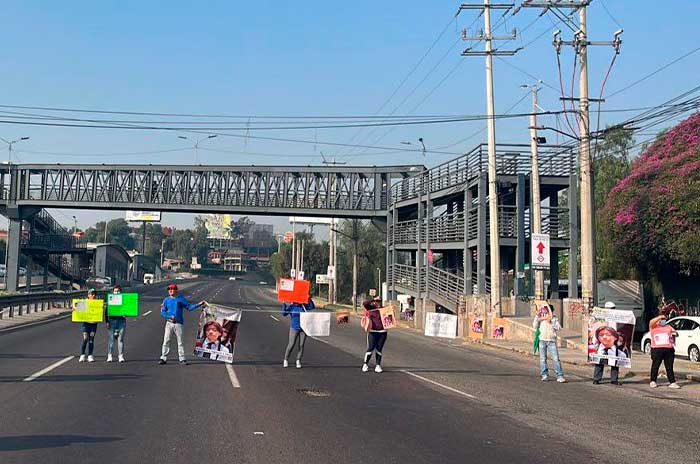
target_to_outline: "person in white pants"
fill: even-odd
[[[183,296],[177,295],[179,289],[175,283],[168,286],[168,297],[165,298],[161,306],[161,316],[165,318],[166,322],[161,356],[158,364],[163,365],[167,363],[167,359],[170,349],[170,342],[173,332],[177,340],[178,350],[178,356],[180,364],[187,364],[183,342],[182,338],[183,334],[183,322],[184,324],[183,309],[193,311],[208,305],[206,301],[202,301],[194,304],[189,303]]]

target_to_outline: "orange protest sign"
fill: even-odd
[[[278,301],[288,303],[300,303],[305,304],[309,302],[310,285],[310,281],[289,279],[280,279],[278,294]]]

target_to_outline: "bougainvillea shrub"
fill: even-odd
[[[662,135],[633,162],[630,175],[621,180],[611,191],[598,219],[606,226],[605,232],[607,239],[611,240],[620,256],[644,274],[653,273],[662,278],[663,272],[680,272],[686,274],[700,274],[700,114],[696,113]]]

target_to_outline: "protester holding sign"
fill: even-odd
[[[168,295],[163,301],[161,307],[161,316],[166,319],[162,349],[162,353],[159,362],[160,366],[166,364],[168,355],[170,350],[170,342],[173,332],[177,338],[178,354],[180,364],[187,364],[182,337],[183,337],[183,326],[184,322],[183,309],[190,311],[194,311],[203,306],[205,307],[208,305],[206,301],[202,301],[198,303],[191,304],[182,296],[177,294],[179,289],[176,284],[171,284],[167,287]]]
[[[288,367],[288,359],[298,340],[298,348],[296,360],[296,368],[300,369],[302,366],[301,362],[303,355],[307,335],[301,326],[300,317],[300,313],[313,310],[315,306],[310,294],[308,294],[308,303],[283,303],[282,312],[283,317],[290,316],[290,327],[288,343],[285,352],[283,363],[284,368]]]
[[[539,305],[538,311],[533,321],[533,328],[539,329],[539,337],[537,349],[539,350],[540,360],[540,373],[542,381],[547,381],[549,371],[547,361],[548,355],[551,356],[557,378],[557,382],[562,383],[566,382],[560,360],[557,345],[557,333],[561,328],[560,324],[553,310],[553,307],[545,302]]]
[[[589,333],[588,352],[589,362],[594,365],[593,384],[598,385],[602,379],[605,364],[610,366],[611,385],[623,385],[619,380],[619,367],[631,367],[630,351],[630,345],[634,331],[635,316],[632,311],[617,310],[614,302],[605,302],[605,308],[594,308],[589,319]]]
[[[105,305],[105,312],[106,324],[108,332],[107,336],[108,340],[107,357],[106,362],[113,362],[112,353],[115,338],[117,339],[118,355],[119,364],[125,362],[124,353],[124,343],[126,320],[126,316],[110,316],[108,309],[109,305]],[[108,296],[108,300],[111,295],[121,295],[121,287],[117,285],[113,287],[112,293]]]
[[[363,326],[367,332],[367,347],[362,368],[362,372],[368,372],[369,368],[369,362],[374,352],[375,354],[376,365],[375,372],[379,373],[384,372],[381,366],[382,356],[382,350],[387,338],[387,331],[383,325],[380,312],[381,302],[377,299],[363,301],[363,306],[365,310],[363,319],[365,322]]]
[[[82,336],[81,353],[78,362],[86,362],[86,357],[85,352],[87,347],[88,354],[87,357],[87,362],[94,362],[94,358],[93,354],[94,348],[94,341],[98,323],[96,322],[82,322],[81,327]],[[96,296],[96,292],[94,288],[89,288],[87,296],[88,300],[94,300]]]
[[[657,388],[657,379],[660,366],[663,360],[669,382],[669,388],[676,389],[682,388],[676,382],[673,366],[675,357],[675,351],[674,346],[677,333],[668,323],[667,316],[663,314],[651,320],[649,325],[651,342],[651,355],[652,361],[650,375],[650,388]]]

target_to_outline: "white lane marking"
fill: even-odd
[[[440,387],[449,391],[465,397],[473,400],[477,400],[479,399],[475,396],[454,388],[448,386],[443,384],[427,378],[406,370],[401,370],[401,372],[419,379],[429,383]]]
[[[25,382],[30,382],[43,375],[72,360],[76,356],[69,356],[31,375],[23,380]]]
[[[228,372],[229,377],[233,388],[240,388],[241,386],[232,365],[230,364],[226,364],[226,369]]]
[[[270,314],[270,318],[271,318],[276,321],[279,322],[279,318],[278,320],[275,316],[271,315]]]
[[[151,313],[153,312],[151,311],[149,311],[143,314],[144,317],[150,314]]]

